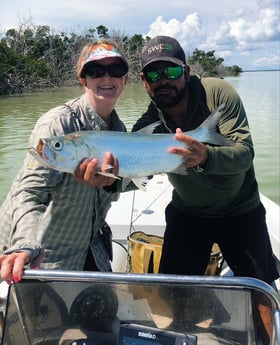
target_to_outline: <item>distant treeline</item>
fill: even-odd
[[[76,62],[81,49],[85,44],[95,39],[105,37],[111,38],[119,43],[130,64],[130,81],[135,82],[139,81],[139,74],[141,67],[140,59],[142,47],[149,38],[144,38],[141,34],[136,34],[131,37],[126,36],[114,31],[109,33],[109,29],[102,25],[88,29],[83,34],[60,32],[55,32],[48,26],[35,26],[28,20],[16,29],[10,29],[4,33],[0,33],[0,95],[4,95],[28,92],[44,88],[64,86],[73,86],[78,85],[78,81],[76,71]],[[225,67],[223,64],[224,59],[215,57],[215,50],[207,52],[196,49],[191,56],[188,57],[188,63],[191,67],[192,73],[202,76],[215,76],[222,77],[226,75],[231,75],[238,76],[243,70],[237,66]]]

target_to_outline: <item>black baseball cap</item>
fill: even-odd
[[[158,61],[169,61],[179,65],[186,64],[186,59],[184,51],[181,46],[177,40],[171,37],[167,36],[156,36],[145,44],[142,50],[142,58],[141,56],[142,64],[142,70],[148,65],[153,62]]]

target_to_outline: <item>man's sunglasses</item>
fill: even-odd
[[[88,75],[92,78],[103,78],[106,73],[107,72],[110,77],[119,78],[123,77],[124,76],[128,73],[128,68],[125,64],[121,64],[101,65],[96,64],[90,66],[85,70],[84,75]]]
[[[183,66],[177,65],[179,66],[172,66],[166,67],[162,69],[150,70],[144,70],[143,73],[146,80],[147,81],[151,83],[154,83],[159,81],[162,78],[163,74],[165,78],[169,80],[176,79],[182,76],[183,72]]]

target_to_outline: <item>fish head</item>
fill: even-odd
[[[41,138],[36,148],[30,148],[29,151],[40,163],[48,167],[59,171],[73,173],[81,160],[79,157],[85,158],[89,156],[88,147],[80,140],[79,136],[75,134],[72,134],[61,137],[46,138],[46,139]]]

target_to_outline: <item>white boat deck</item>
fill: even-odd
[[[265,196],[261,194],[261,198],[262,202],[266,209],[267,220],[267,224],[270,236],[270,238],[274,254],[278,260],[279,263],[280,261],[280,206]]]
[[[123,193],[121,193],[120,199],[114,203],[109,211],[106,219],[112,230],[114,239],[126,241],[128,235],[134,231],[142,231],[158,235],[163,235],[165,224],[165,208],[171,199],[172,188],[165,174],[161,175],[157,175],[148,183],[146,192],[140,190]]]
[[[172,188],[165,174],[155,175],[148,184],[146,192],[140,190],[122,193],[119,200],[113,204],[108,214],[106,219],[112,230],[113,234],[113,239],[126,245],[128,235],[135,231],[141,231],[156,235],[163,235],[165,227],[165,208],[171,199]],[[265,196],[261,194],[261,199],[266,209],[267,215],[267,223],[274,254],[277,259],[278,268],[280,271],[280,206]],[[120,248],[114,247],[114,251],[118,251],[114,257],[123,260],[126,254],[122,253]],[[114,261],[113,264],[113,269],[119,271],[121,263]],[[278,279],[277,285],[280,283]]]

